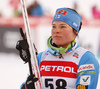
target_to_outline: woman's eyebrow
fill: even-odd
[[[54,25],[56,24],[51,24]]]
[[[59,24],[62,25],[67,25],[65,24]],[[57,24],[53,24],[51,25],[55,25]]]
[[[62,25],[67,25],[65,24],[59,24]]]

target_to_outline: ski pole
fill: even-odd
[[[36,76],[39,80],[35,83],[36,89],[43,89],[42,84],[40,73],[38,65],[37,58],[35,53],[35,49],[32,42],[31,32],[28,19],[28,15],[26,10],[25,1],[23,0],[21,0],[22,10],[23,17],[24,21],[25,28],[26,36],[29,47],[30,54],[31,56],[30,60],[32,69],[32,71],[35,75],[35,78]]]

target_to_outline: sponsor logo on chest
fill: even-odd
[[[72,62],[60,61],[42,61],[40,67],[41,75],[44,76],[54,76],[65,77],[69,77],[76,78],[76,76],[78,65]]]

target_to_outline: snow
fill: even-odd
[[[20,85],[26,80],[28,72],[28,64],[24,64],[24,63],[20,58],[19,56],[15,54],[11,54],[1,53],[0,56],[0,89],[20,89]]]

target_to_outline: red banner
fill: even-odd
[[[40,67],[41,75],[44,76],[54,76],[63,77],[76,78],[77,68],[78,70],[78,65],[72,62],[62,61],[44,61],[42,62],[41,63]]]

